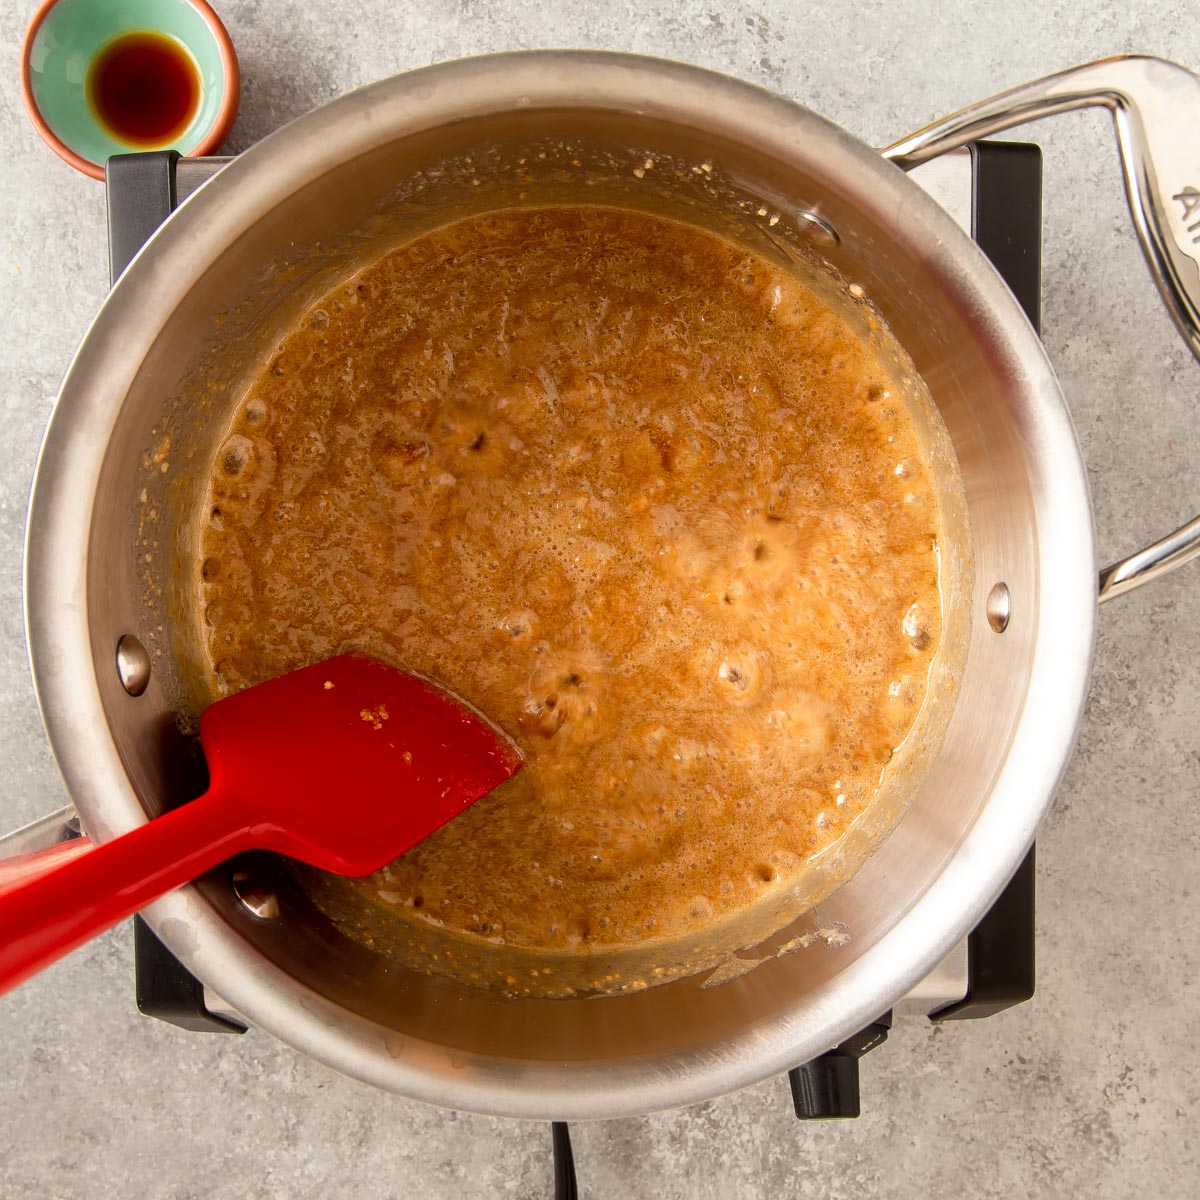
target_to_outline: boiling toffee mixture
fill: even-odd
[[[783,268],[701,229],[630,211],[581,206],[508,212],[463,220],[397,248],[330,292],[289,331],[246,393],[215,456],[197,540],[198,623],[216,696],[354,648],[430,676],[484,711],[520,743],[527,765],[518,776],[376,876],[346,883],[406,920],[523,949],[604,950],[693,933],[779,890],[863,812],[903,755],[893,756],[917,722],[941,633],[937,498],[914,420],[885,371],[842,317]]]

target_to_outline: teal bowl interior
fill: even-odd
[[[94,111],[88,93],[88,72],[99,51],[117,36],[134,32],[153,32],[170,36],[188,50],[201,82],[200,99],[191,122],[175,140],[154,148],[190,153],[205,140],[219,120],[225,93],[237,83],[229,77],[216,33],[199,10],[185,0],[58,0],[43,18],[29,48],[29,82],[33,100],[52,133],[72,151],[96,165],[103,165],[109,156],[141,148],[119,140],[104,128]]]

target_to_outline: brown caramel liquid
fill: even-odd
[[[477,706],[517,739],[527,759],[521,774],[379,874],[343,885],[409,921],[518,948],[597,951],[696,932],[782,888],[869,806],[918,716],[941,633],[937,499],[914,421],[880,365],[842,318],[784,269],[706,231],[635,212],[577,206],[468,218],[398,248],[325,296],[287,335],[248,391],[214,457],[195,580],[213,689],[218,695],[354,648],[428,675]]]

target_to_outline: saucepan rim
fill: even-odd
[[[87,599],[93,501],[104,450],[156,328],[137,314],[174,312],[190,285],[261,214],[311,180],[388,141],[479,112],[521,107],[605,107],[700,126],[780,157],[819,154],[825,171],[850,181],[864,204],[903,213],[906,229],[946,288],[969,311],[997,364],[1028,404],[1017,423],[1037,500],[1037,628],[1032,639],[1030,683],[1007,756],[970,831],[929,888],[880,940],[814,997],[735,1036],[672,1057],[574,1063],[487,1060],[396,1034],[336,1005],[283,972],[235,931],[193,886],[165,896],[144,914],[167,948],[239,1013],[295,1048],[353,1077],[441,1106],[509,1116],[566,1119],[627,1115],[697,1102],[761,1080],[822,1052],[873,1019],[936,964],[988,908],[1028,849],[1070,753],[1085,700],[1096,614],[1096,575],[1086,478],[1063,397],[1040,342],[998,275],[963,231],[913,182],[864,143],[801,106],[734,78],[664,60],[601,52],[535,51],[459,60],[387,79],[328,103],[247,150],[183,205],[144,247],[103,305],[66,375],[41,453],[31,502],[26,545],[26,622],[33,674],[44,720],[65,781],[91,835],[103,841],[146,820],[104,716],[94,660]]]

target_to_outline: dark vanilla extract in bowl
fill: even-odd
[[[116,37],[100,50],[90,69],[87,88],[89,100],[102,125],[116,139],[136,148],[150,148],[168,145],[178,139],[192,122],[200,102],[201,84],[198,68],[186,48],[173,37],[150,31],[136,31]]]

